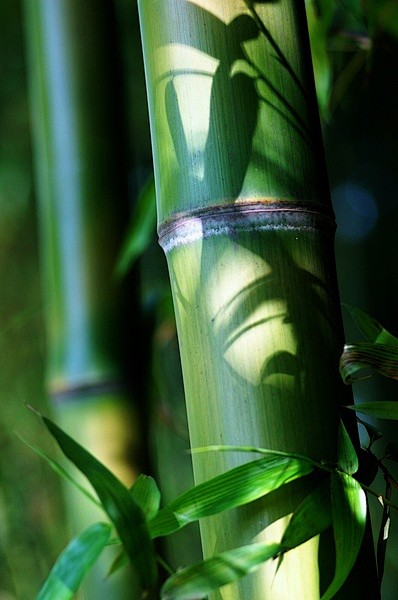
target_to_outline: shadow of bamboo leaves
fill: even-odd
[[[284,53],[258,15],[253,3],[248,3],[250,12],[236,16],[231,22],[225,23],[214,14],[195,4],[184,3],[184,18],[195,23],[195,34],[190,34],[183,27],[173,33],[173,44],[181,44],[204,53],[218,63],[214,72],[202,72],[194,66],[188,70],[174,69],[163,73],[156,83],[165,77],[164,106],[176,160],[184,177],[184,189],[186,194],[194,188],[196,197],[216,201],[234,200],[239,196],[250,162],[253,158],[253,140],[258,122],[261,105],[273,111],[305,143],[312,147],[314,142],[314,133],[307,125],[305,118],[282,90],[283,86],[280,80],[287,77],[291,86],[306,97],[307,93]],[[209,79],[210,93],[209,115],[205,142],[200,150],[193,145],[191,131],[186,132],[188,116],[184,116],[185,102],[179,95],[179,78],[190,74]],[[273,77],[264,72],[264,66],[255,63],[245,46],[260,37],[265,39],[280,66],[277,76]],[[172,20],[177,7],[171,4],[164,16]],[[159,32],[159,47],[170,42],[166,34],[164,38]],[[265,144],[262,149],[263,161],[267,159],[268,153]],[[294,178],[294,173],[289,171],[288,176]],[[269,0],[274,3],[280,0]],[[269,91],[265,95],[264,88]]]

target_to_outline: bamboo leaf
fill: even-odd
[[[164,536],[180,529],[189,523],[208,516],[246,504],[263,496],[294,480],[302,477],[313,471],[314,467],[310,462],[287,456],[270,455],[263,458],[241,465],[222,474],[187,491],[167,506],[160,510],[157,515],[149,524],[152,537]]]
[[[377,401],[375,402],[366,402],[355,405],[349,405],[346,407],[357,412],[373,417],[383,419],[398,420],[398,402],[392,401]]]
[[[338,432],[338,464],[340,469],[345,472],[351,475],[358,471],[359,465],[358,457],[350,437],[342,421],[341,420]]]
[[[88,499],[99,508],[103,508],[101,503],[83,486],[75,479],[57,462],[53,459],[45,452],[33,443],[27,441],[20,433],[16,434],[19,436],[21,440],[39,456],[45,460],[55,472],[63,478],[70,483],[76,488]]]
[[[206,560],[198,562],[185,568],[168,578],[161,590],[161,600],[197,600],[201,595],[206,594],[224,585],[235,581],[259,568],[263,562],[278,555],[282,547],[278,544],[257,543],[227,551]]]
[[[308,462],[314,467],[321,469],[324,469],[324,464],[316,461],[307,456],[297,453],[275,450],[254,446],[224,445],[211,445],[207,446],[194,448],[189,451],[193,454],[196,454],[213,451],[222,452],[235,452],[256,453],[268,456],[278,456],[290,459],[297,459],[300,461]]]
[[[365,494],[360,485],[354,478],[345,473],[334,471],[331,476],[331,491],[333,526],[336,550],[336,559],[335,574],[333,580],[320,600],[330,600],[338,591],[348,576],[355,562],[360,549],[365,529],[367,508]]]
[[[377,440],[382,438],[383,437],[383,433],[378,429],[369,423],[366,422],[361,419],[357,416],[357,422],[361,424],[365,429],[369,437],[370,443],[369,441],[370,446]],[[349,407],[352,408],[352,406]]]
[[[343,303],[343,305],[348,312],[355,323],[365,337],[367,341],[380,344],[392,345],[393,346],[398,347],[398,338],[389,333],[381,324],[362,309]]]
[[[332,521],[330,494],[330,479],[328,477],[300,503],[294,512],[284,533],[281,541],[281,545],[285,551],[293,548],[307,541],[313,537],[324,531],[331,525]]]
[[[111,532],[111,525],[104,523],[95,523],[86,529],[78,536],[71,541],[62,553],[57,560],[44,584],[35,600],[68,600],[73,598],[86,574],[95,562],[108,542]]]
[[[323,2],[322,11],[319,11],[312,0],[306,0],[306,12],[310,38],[317,97],[318,103],[322,115],[326,120],[329,115],[329,105],[332,88],[332,71],[329,48],[329,27],[333,15],[334,7],[332,2]]]
[[[156,206],[155,187],[153,175],[151,175],[139,194],[134,207],[126,238],[119,257],[116,268],[116,275],[120,277],[126,274],[133,264],[148,246],[156,230]]]
[[[161,495],[158,487],[155,481],[152,477],[142,474],[140,474],[130,489],[131,496],[140,507],[149,521],[151,519],[157,514],[160,505]]]
[[[157,570],[154,552],[146,522],[145,515],[126,487],[107,469],[89,453],[46,417],[42,417],[44,424],[56,440],[63,452],[88,479],[98,495],[104,509],[113,523],[119,535],[125,549],[144,589],[151,589],[155,583],[157,575]]]
[[[389,378],[398,379],[398,348],[392,345],[377,343],[362,342],[355,344],[346,344],[340,359],[340,372],[343,379],[344,383],[349,384],[357,380],[367,378],[377,373]]]
[[[121,550],[123,551],[119,552],[112,562],[107,573],[107,577],[111,576],[113,574],[128,563],[128,558],[125,552],[126,551]]]

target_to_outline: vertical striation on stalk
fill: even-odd
[[[253,2],[238,0],[140,0],[139,4],[151,126],[158,208],[158,234],[167,258],[175,308],[192,447],[218,444],[259,446],[306,454],[317,460],[335,460],[339,406],[350,400],[350,393],[340,381],[338,363],[343,338],[333,248],[335,228],[326,171],[303,2],[288,0]],[[202,522],[201,535],[205,557],[254,541],[279,542],[289,514],[310,483],[275,493],[272,498]],[[318,540],[314,539],[287,555],[277,573],[275,563],[266,564],[259,573],[213,596],[224,600],[317,599],[326,582],[318,572]],[[194,455],[195,478],[199,483],[239,463],[238,454],[221,453],[217,455]]]

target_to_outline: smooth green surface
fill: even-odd
[[[398,404],[394,401],[377,401],[375,402],[366,402],[355,405],[351,405],[347,407],[355,411],[366,415],[372,417],[380,419],[387,419],[398,420]]]
[[[360,549],[366,526],[366,496],[359,483],[352,477],[347,474],[336,471],[332,473],[331,486],[332,512],[334,534],[336,550],[336,562],[334,579],[326,591],[322,596],[322,600],[330,600],[340,588],[348,575],[356,560]]]
[[[111,532],[111,525],[104,523],[97,523],[92,525],[71,541],[57,560],[38,596],[36,600],[71,600],[75,595],[85,575],[95,562],[109,540]]]
[[[199,594],[206,594],[213,591],[219,587],[223,586],[249,574],[265,561],[276,557],[282,547],[278,544],[272,544],[268,545],[259,543],[229,551],[215,556],[200,564],[195,564],[184,569],[169,578],[163,587],[161,593],[162,600],[196,600]]]
[[[266,457],[247,463],[202,483],[192,488],[161,510],[150,524],[150,530],[153,537],[170,534],[193,521],[219,513],[256,500],[299,478],[309,474],[314,470],[310,462],[291,457],[270,455]]]
[[[338,466],[342,471],[351,475],[355,474],[357,472],[359,465],[358,457],[352,442],[343,422],[341,420],[338,435]]]
[[[43,421],[49,431],[53,436],[66,456],[87,478],[95,490],[101,502],[103,508],[114,525],[122,541],[134,569],[143,588],[147,593],[151,593],[156,586],[157,570],[152,545],[147,527],[144,513],[126,487],[103,465],[94,457],[50,420],[43,416]]]
[[[99,11],[96,1],[56,0],[52,2],[27,0],[24,2],[30,72],[30,92],[36,185],[39,206],[40,243],[48,348],[47,372],[50,391],[57,394],[72,386],[84,385],[99,380],[111,380],[120,378],[120,363],[123,359],[123,329],[121,323],[123,300],[121,282],[116,282],[113,272],[126,220],[128,203],[120,122],[119,85],[116,75],[118,68],[116,46],[113,38],[115,25],[112,3],[104,4]]]
[[[284,0],[274,2],[143,0],[139,2],[152,134],[160,242],[167,256],[177,324],[192,448],[215,445],[251,445],[305,454],[316,460],[336,461],[338,409],[352,397],[340,380],[337,367],[342,345],[342,326],[335,274],[332,223],[315,212],[331,212],[303,3]],[[205,558],[254,541],[272,544],[281,534],[293,509],[310,491],[293,485],[287,491],[200,524]],[[286,557],[277,573],[273,565],[222,593],[223,600],[292,599],[319,600],[318,543],[316,539]],[[217,453],[211,456],[193,454],[194,472],[198,484],[242,463],[237,454]],[[279,211],[265,212],[272,202],[280,202]]]
[[[207,206],[271,197],[327,205],[329,194],[324,165],[319,159],[320,133],[316,104],[306,27],[304,6],[290,0],[254,4],[250,9],[240,0],[195,1],[167,0],[141,0],[139,4],[150,110],[156,187],[158,198],[158,220],[160,225],[177,213]]]

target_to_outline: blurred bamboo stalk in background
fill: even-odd
[[[135,318],[131,286],[124,279],[122,283],[113,274],[129,212],[123,116],[121,101],[121,71],[113,3],[93,0],[25,0],[25,12],[33,136],[33,151],[36,168],[41,244],[43,287],[47,333],[47,382],[56,421],[110,468],[128,486],[143,468],[144,455],[143,422],[133,398],[132,355],[131,323]],[[84,598],[120,600],[135,597],[130,577],[115,575],[105,581],[109,558],[89,576]],[[80,532],[83,527],[99,517],[72,489],[65,488],[66,500],[73,533]],[[134,337],[139,338],[138,328]]]
[[[353,400],[339,378],[338,361],[343,344],[342,324],[334,260],[334,223],[314,85],[304,3],[288,0],[257,2],[234,0],[138,0],[152,135],[160,244],[166,252],[174,301],[192,448],[218,444],[259,446],[309,455],[314,459],[335,461],[339,406]],[[266,565],[256,574],[211,596],[225,600],[316,600],[333,572],[331,544],[327,553],[330,572],[318,574],[318,538],[287,554],[276,574],[277,560]],[[272,499],[207,520],[200,525],[204,557],[257,540],[279,541],[291,510],[310,488],[308,482],[274,494]],[[235,453],[194,454],[194,472],[198,483],[237,465],[240,460]],[[354,574],[341,592],[341,599],[367,593],[377,585],[369,557],[359,580]]]

